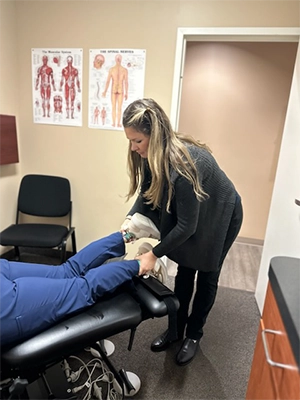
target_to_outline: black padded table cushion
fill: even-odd
[[[102,300],[79,313],[57,324],[43,332],[6,351],[2,351],[1,359],[2,363],[2,367],[6,365],[8,368],[23,369],[48,365],[66,357],[91,345],[98,341],[129,329],[135,328],[142,320],[142,313],[140,307],[130,294],[124,292],[107,299]]]
[[[169,296],[173,299],[176,309],[180,308],[179,307],[179,302],[173,291],[159,281],[159,280],[150,276],[147,280],[142,277],[133,277],[134,289],[134,294],[141,306],[143,311],[143,319],[152,318],[160,318],[164,316],[168,315],[168,309],[167,305],[164,300],[164,297]],[[147,282],[151,283],[148,287]]]

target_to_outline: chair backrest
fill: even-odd
[[[35,175],[31,174],[23,177],[20,186],[18,198],[18,211],[30,215],[46,217],[62,217],[67,215],[71,210],[71,192],[69,180],[65,178],[61,177],[45,175]]]

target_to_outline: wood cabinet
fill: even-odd
[[[265,399],[269,400],[274,399],[290,400],[291,399],[300,400],[300,377],[299,372],[281,316],[271,286],[269,283],[262,317],[259,328],[247,392],[246,399],[251,400],[259,399],[260,400]]]

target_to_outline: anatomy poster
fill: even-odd
[[[83,53],[82,49],[40,49],[32,49],[32,80],[33,102],[33,115],[34,123],[77,126],[82,126],[82,73]]]
[[[88,115],[89,127],[99,129],[123,130],[122,125],[122,115],[124,110],[132,101],[143,97],[144,91],[145,62],[146,56],[146,50],[132,49],[91,49],[89,56],[89,110]]]

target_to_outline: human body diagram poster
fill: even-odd
[[[90,128],[103,129],[122,130],[122,115],[124,110],[130,103],[139,98],[143,98],[144,90],[145,62],[146,56],[146,50],[134,49],[90,49],[89,60],[89,106],[88,119]]]
[[[83,53],[82,49],[40,49],[32,49],[32,80],[33,102],[33,118],[35,123],[48,124],[78,126],[82,126],[82,73]]]

